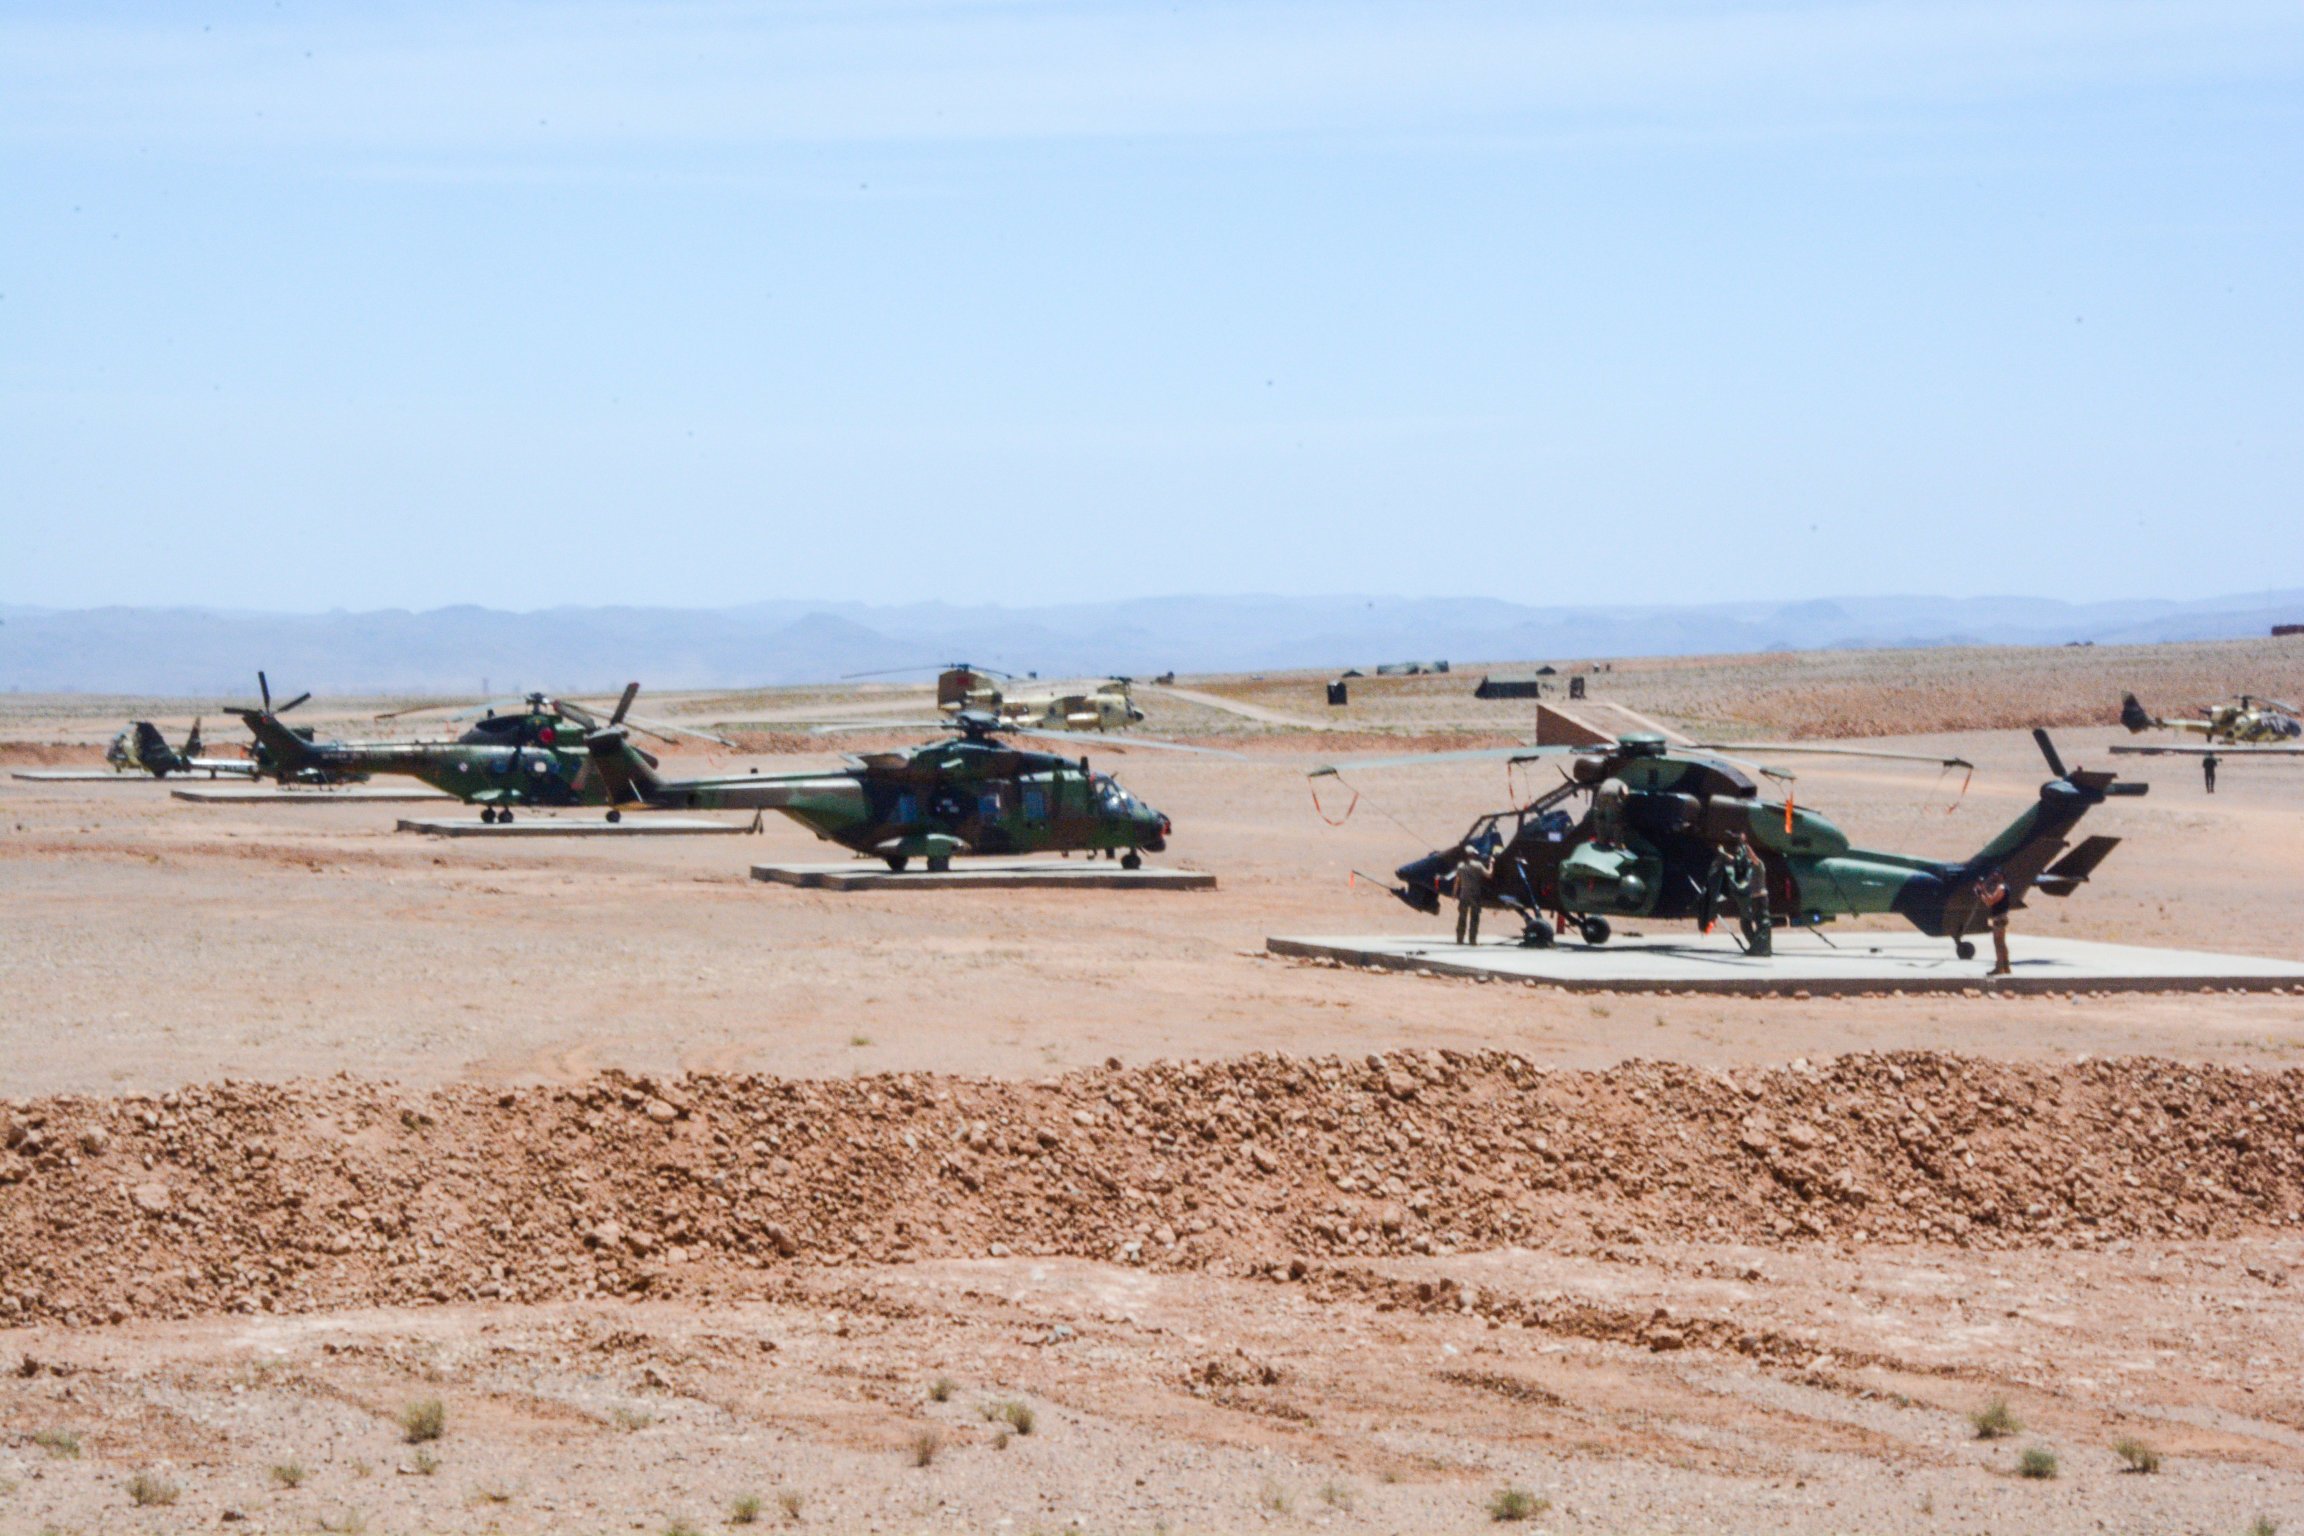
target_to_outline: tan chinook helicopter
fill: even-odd
[[[1116,731],[1139,724],[1146,718],[1131,696],[1132,679],[1118,676],[1081,684],[1043,684],[1035,677],[1020,678],[995,669],[962,662],[946,665],[937,676],[937,708],[942,715],[951,720],[966,712],[992,716],[1001,726],[1048,731]],[[917,668],[899,668],[886,671],[849,674],[850,679],[921,670]]]

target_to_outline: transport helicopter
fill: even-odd
[[[2094,835],[2067,850],[2067,836],[2088,811],[2109,797],[2143,795],[2147,784],[2121,782],[2109,771],[2065,768],[2045,730],[2033,732],[2051,773],[2036,802],[1973,856],[1953,862],[1854,847],[1829,819],[1767,795],[1729,754],[1803,752],[1935,762],[1946,768],[1971,768],[1963,758],[1815,746],[1706,744],[1668,748],[1660,736],[1632,734],[1607,747],[1523,747],[1349,763],[1316,770],[1315,775],[1451,758],[1566,759],[1563,782],[1522,805],[1479,817],[1454,844],[1399,867],[1391,893],[1416,911],[1437,915],[1465,858],[1479,855],[1492,867],[1481,903],[1521,918],[1525,945],[1543,947],[1573,926],[1587,945],[1607,942],[1613,918],[1685,919],[1705,928],[1733,910],[1749,954],[1769,955],[1777,927],[1814,927],[1843,915],[1896,913],[1930,937],[1951,938],[1960,959],[1974,958],[1970,935],[1989,925],[1977,884],[1997,872],[2018,907],[2029,890],[2063,898],[2085,882],[2120,839]],[[1789,783],[1790,774],[1763,768],[1761,774]],[[1590,800],[1580,814],[1567,808],[1580,797]]]
[[[2124,694],[2119,720],[2132,736],[2156,729],[2200,736],[2209,748],[2240,745],[2260,746],[2304,739],[2304,723],[2294,705],[2246,694],[2220,704],[2206,706],[2198,719],[2163,719],[2149,714],[2133,692]],[[2169,751],[2166,747],[2113,747],[2114,752],[2155,756]]]
[[[1142,723],[1145,713],[1132,701],[1132,678],[1115,676],[1084,685],[1039,685],[1036,674],[1021,679],[995,669],[962,662],[945,665],[937,678],[937,707],[948,718],[969,710],[990,714],[1006,726],[1052,731],[1114,731]],[[923,669],[901,668],[847,675],[850,679],[894,675]]]
[[[1063,740],[1066,734],[1008,725],[986,711],[962,710],[951,721],[842,723],[820,731],[944,728],[951,734],[918,747],[852,756],[838,769],[768,775],[754,773],[693,780],[666,780],[610,726],[586,737],[595,765],[615,803],[670,809],[763,809],[780,811],[824,839],[884,861],[898,873],[917,857],[933,872],[948,870],[953,856],[1066,851],[1102,852],[1131,870],[1141,866],[1143,853],[1163,851],[1173,830],[1170,820],[1080,757],[1024,750],[1003,739],[1014,735]],[[1199,752],[1209,750],[1138,739],[1129,748]]]
[[[516,808],[612,805],[585,742],[588,734],[612,723],[618,730],[639,729],[668,742],[673,731],[727,744],[723,738],[673,725],[625,720],[633,685],[610,723],[576,702],[534,693],[502,712],[486,705],[487,713],[454,738],[318,742],[311,731],[290,728],[279,717],[311,697],[308,693],[275,706],[265,673],[258,673],[262,707],[234,711],[253,731],[261,775],[283,779],[336,781],[382,774],[411,777],[482,808],[483,821],[512,821]],[[635,746],[629,749],[653,767],[655,760]]]

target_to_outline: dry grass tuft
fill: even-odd
[[[1995,1398],[1983,1408],[1970,1413],[1969,1419],[1977,1439],[1992,1440],[2013,1436],[2022,1430],[2024,1424],[2015,1416],[2005,1398]]]
[[[805,1503],[805,1495],[799,1491],[787,1489],[780,1492],[777,1496],[778,1505],[789,1521],[797,1522],[801,1518]]]
[[[2058,1474],[2058,1461],[2054,1453],[2043,1447],[2033,1446],[2025,1449],[2019,1457],[2017,1472],[2020,1477],[2033,1480],[2053,1480]]]
[[[1551,1507],[1549,1499],[1537,1496],[1524,1489],[1509,1486],[1497,1491],[1491,1498],[1488,1505],[1488,1514],[1492,1521],[1513,1523],[1526,1521],[1548,1511]]]
[[[939,1403],[948,1402],[957,1392],[957,1383],[948,1376],[939,1376],[928,1386],[927,1393],[930,1400]]]
[[[299,1462],[290,1461],[275,1465],[270,1469],[273,1480],[282,1487],[292,1489],[300,1487],[307,1479],[308,1472]]]
[[[130,1478],[127,1489],[132,1502],[139,1507],[172,1506],[179,1500],[181,1490],[176,1484],[149,1472],[139,1471]]]
[[[939,1429],[928,1427],[915,1432],[909,1443],[909,1450],[914,1466],[924,1468],[930,1466],[944,1446],[944,1437]]]
[[[2161,1455],[2157,1448],[2148,1443],[2132,1437],[2127,1437],[2115,1442],[2113,1449],[2123,1462],[2127,1471],[2140,1474],[2151,1474],[2160,1471]]]
[[[763,1501],[756,1495],[746,1494],[737,1497],[730,1506],[729,1524],[746,1525],[757,1523],[763,1508]]]
[[[31,1441],[53,1456],[70,1459],[78,1458],[82,1452],[78,1434],[68,1429],[42,1429],[32,1432]]]
[[[408,1443],[418,1444],[440,1439],[445,1431],[445,1407],[440,1399],[432,1398],[409,1404],[401,1410],[397,1420]]]

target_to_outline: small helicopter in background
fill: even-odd
[[[204,758],[201,722],[196,719],[181,749],[170,746],[161,731],[151,721],[135,720],[117,734],[107,748],[104,761],[118,773],[142,773],[158,779],[174,775],[251,778],[258,776],[258,766],[251,758]]]
[[[2109,750],[2118,755],[2194,757],[2199,760],[2207,793],[2214,793],[2219,764],[2233,760],[2264,757],[2293,758],[2304,756],[2304,722],[2293,705],[2245,694],[2221,704],[2206,707],[2197,719],[2164,719],[2150,715],[2132,692],[2123,695],[2120,722],[2132,736],[2157,728],[2200,736],[2201,743],[2139,744],[2115,743]]]
[[[1116,731],[1142,723],[1146,715],[1132,700],[1132,678],[1110,677],[1085,686],[1040,684],[1035,674],[1022,677],[969,663],[951,663],[941,668],[937,680],[937,708],[949,718],[971,711],[988,714],[1006,726],[1047,731]],[[923,669],[901,668],[848,675],[850,679],[894,675]]]
[[[634,684],[609,722],[576,702],[533,692],[500,713],[495,705],[475,706],[486,713],[453,739],[318,741],[311,730],[288,727],[280,717],[310,698],[309,692],[275,706],[265,673],[258,673],[262,706],[234,711],[253,731],[261,776],[333,782],[379,774],[409,776],[481,808],[483,821],[512,821],[517,808],[609,805],[585,743],[591,733],[612,726],[623,736]],[[668,742],[679,732],[729,746],[725,738],[667,723],[631,721],[630,726]],[[628,749],[653,769],[656,760],[635,746]],[[407,710],[376,717],[384,720],[420,711]]]
[[[1988,925],[1979,883],[1996,872],[2017,906],[2029,889],[2062,898],[2084,883],[2120,839],[2093,835],[2067,851],[2066,836],[2089,810],[2112,796],[2143,795],[2148,785],[2118,782],[2110,771],[2066,770],[2044,730],[2033,733],[2052,773],[2035,803],[1972,857],[1954,862],[1855,847],[1831,821],[1784,798],[1772,800],[1730,755],[1761,751],[1925,761],[1947,768],[1971,768],[1963,758],[1803,744],[1668,746],[1660,735],[1629,735],[1606,747],[1521,747],[1344,763],[1316,770],[1314,776],[1451,759],[1565,760],[1564,782],[1523,804],[1479,817],[1455,843],[1399,867],[1391,893],[1414,910],[1437,915],[1468,857],[1488,867],[1481,903],[1519,916],[1525,945],[1542,948],[1573,926],[1587,945],[1607,942],[1613,918],[1684,919],[1705,928],[1733,910],[1748,954],[1769,955],[1776,927],[1814,927],[1843,915],[1895,913],[1931,937],[1951,938],[1960,959],[1974,958],[1970,935]],[[1790,781],[1781,770],[1761,769],[1763,776]],[[1581,797],[1589,801],[1579,815],[1568,804]]]

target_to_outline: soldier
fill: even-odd
[[[1748,940],[1748,953],[1757,956],[1772,955],[1772,927],[1764,864],[1755,856],[1745,835],[1739,833],[1717,847],[1707,879],[1704,905],[1706,933],[1710,931],[1712,917],[1723,897],[1732,898]]]
[[[1623,779],[1611,776],[1602,780],[1595,790],[1591,814],[1594,845],[1604,849],[1616,847],[1622,840],[1625,809],[1630,789]]]
[[[1490,871],[1480,848],[1468,844],[1454,872],[1453,888],[1458,904],[1456,942],[1461,945],[1478,945],[1481,910]]]
[[[2215,792],[2218,760],[2214,753],[2203,754],[2201,761],[2204,778],[2205,792],[2211,795]]]
[[[1993,937],[1995,963],[1989,974],[1999,976],[2012,974],[2007,937],[2011,896],[1999,871],[1993,870],[1976,883],[1975,895],[1989,921]]]

